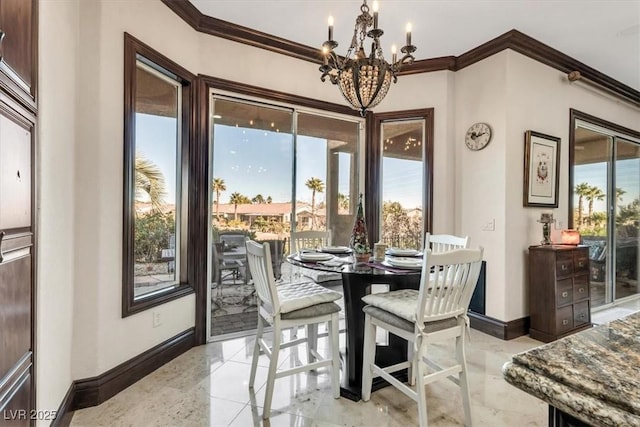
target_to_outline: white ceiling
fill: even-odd
[[[386,32],[380,40],[389,58],[391,44],[404,45],[406,22],[413,23],[412,41],[418,48],[415,54],[417,60],[453,55],[457,56],[512,29],[518,30],[635,89],[640,91],[640,0],[379,0],[379,26]],[[334,39],[340,43],[336,53],[345,54],[351,39],[356,16],[360,13],[360,0],[190,0],[204,14],[313,47],[320,47],[327,37],[327,18],[331,15],[335,20]]]

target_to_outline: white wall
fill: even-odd
[[[508,49],[455,73],[455,114],[458,182],[456,200],[460,200],[460,221],[457,229],[471,237],[472,245],[484,246],[487,263],[487,315],[503,321],[515,320],[528,315],[527,258],[528,246],[539,244],[542,237],[542,225],[536,222],[542,212],[553,211],[555,218],[562,221],[565,229],[568,221],[568,179],[569,109],[574,108],[620,125],[640,131],[640,110],[579,86],[569,84],[564,73]],[[525,130],[533,130],[561,138],[559,207],[555,209],[523,208],[524,134]],[[494,135],[490,144],[481,152],[472,152],[463,146],[464,133],[471,124],[482,120],[492,126]],[[495,218],[496,231],[482,231],[483,224]],[[557,238],[559,231],[555,230],[551,238]]]
[[[507,303],[504,320],[511,320],[528,315],[528,298],[526,253],[529,245],[538,244],[542,239],[542,225],[536,222],[542,212],[552,211],[555,219],[563,221],[564,228],[568,228],[569,166],[569,110],[572,108],[640,132],[640,109],[580,85],[569,84],[564,73],[510,50],[507,57],[508,78],[507,87],[508,98],[507,109],[507,135],[510,142],[506,148],[506,175],[514,178],[508,181],[506,193],[507,218],[505,231],[509,238],[506,242],[505,276],[507,285],[504,290]],[[522,208],[524,141],[524,132],[529,129],[561,138],[559,205],[557,209]],[[555,230],[551,237],[559,240],[559,230]]]
[[[36,373],[37,377],[37,408],[43,410],[57,410],[72,381],[71,366],[71,351],[73,315],[74,269],[74,236],[75,204],[74,148],[76,141],[76,109],[77,89],[76,85],[77,45],[79,27],[78,14],[78,0],[54,2],[42,0],[39,5],[39,78],[38,83],[39,113],[37,127],[38,189],[37,234],[38,254],[36,269],[37,275]],[[39,424],[46,424],[42,419]]]
[[[123,129],[123,83],[124,31],[128,33],[194,73],[200,73],[305,96],[341,102],[337,89],[321,83],[316,65],[262,50],[197,33],[159,1],[117,2],[105,1],[81,2],[80,53],[82,60],[79,65],[78,86],[83,93],[79,101],[78,126],[78,143],[76,147],[76,210],[75,247],[76,258],[75,275],[76,286],[74,312],[73,366],[72,375],[74,379],[98,375],[194,325],[196,299],[191,295],[124,319],[121,315],[121,284]],[[162,327],[152,328],[152,311],[159,311],[163,320]]]
[[[76,256],[73,353],[72,376],[76,379],[98,375],[193,326],[195,315],[195,300],[193,294],[155,308],[123,319],[121,315],[122,275],[123,131],[123,103],[124,31],[129,32],[189,69],[193,69],[198,62],[197,35],[159,2],[144,2],[82,1],[80,8],[81,29],[79,46],[80,58],[77,86],[80,90],[78,120],[78,142],[76,146],[76,205],[75,252]],[[152,314],[155,310],[161,313],[162,326],[152,328]]]
[[[506,58],[507,53],[503,51],[472,66],[463,69],[455,73],[455,137],[451,142],[456,148],[456,197],[458,208],[456,214],[460,219],[457,229],[461,235],[468,235],[472,246],[482,246],[484,250],[484,258],[487,262],[486,313],[490,316],[504,320],[504,308],[506,304],[504,290],[504,262],[506,255],[506,202],[504,195],[507,182],[513,178],[506,174],[506,146],[511,143],[506,134],[506,107],[507,103],[506,84],[507,79]],[[466,148],[464,138],[467,129],[476,122],[486,122],[492,127],[492,139],[487,147],[479,151],[472,151]],[[491,221],[495,222],[495,231],[483,231],[483,226]]]

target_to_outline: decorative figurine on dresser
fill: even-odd
[[[545,342],[550,342],[562,337],[590,327],[589,259],[587,246],[569,245],[543,245],[529,247],[529,290],[530,312],[530,338]]]

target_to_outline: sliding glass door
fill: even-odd
[[[614,203],[615,213],[614,256],[616,263],[614,280],[615,284],[614,298],[619,299],[638,294],[640,290],[638,286],[638,266],[640,265],[639,248],[640,205],[640,144],[621,138],[615,137],[615,178],[615,192]]]
[[[245,242],[246,238],[269,242],[274,249],[281,248],[291,229],[293,160],[294,156],[293,110],[221,97],[214,97],[211,104],[213,113],[211,120],[212,135],[211,190],[211,251],[209,270],[211,274],[210,323],[211,336],[234,334],[255,328],[257,324],[255,295],[247,265]]]
[[[288,265],[282,261],[288,252],[291,232],[298,230],[332,230],[333,244],[347,245],[353,224],[359,188],[358,158],[361,120],[314,111],[303,111],[291,107],[241,99],[225,95],[212,95],[211,102],[210,221],[211,227],[210,240],[211,254],[208,258],[211,288],[210,309],[210,336],[218,338],[253,330],[257,326],[256,299],[246,260],[245,241],[247,237],[260,242],[269,242],[275,279],[288,277]]]
[[[637,273],[639,263],[638,234],[640,222],[640,140],[624,135],[617,131],[585,121],[576,120],[573,138],[573,184],[572,193],[573,213],[572,218],[573,228],[579,229],[583,244],[589,245],[591,294],[591,304],[592,308],[614,303],[639,293]]]

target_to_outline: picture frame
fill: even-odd
[[[525,135],[524,178],[523,207],[558,207],[560,144],[560,138],[555,137],[531,130],[526,130]]]

